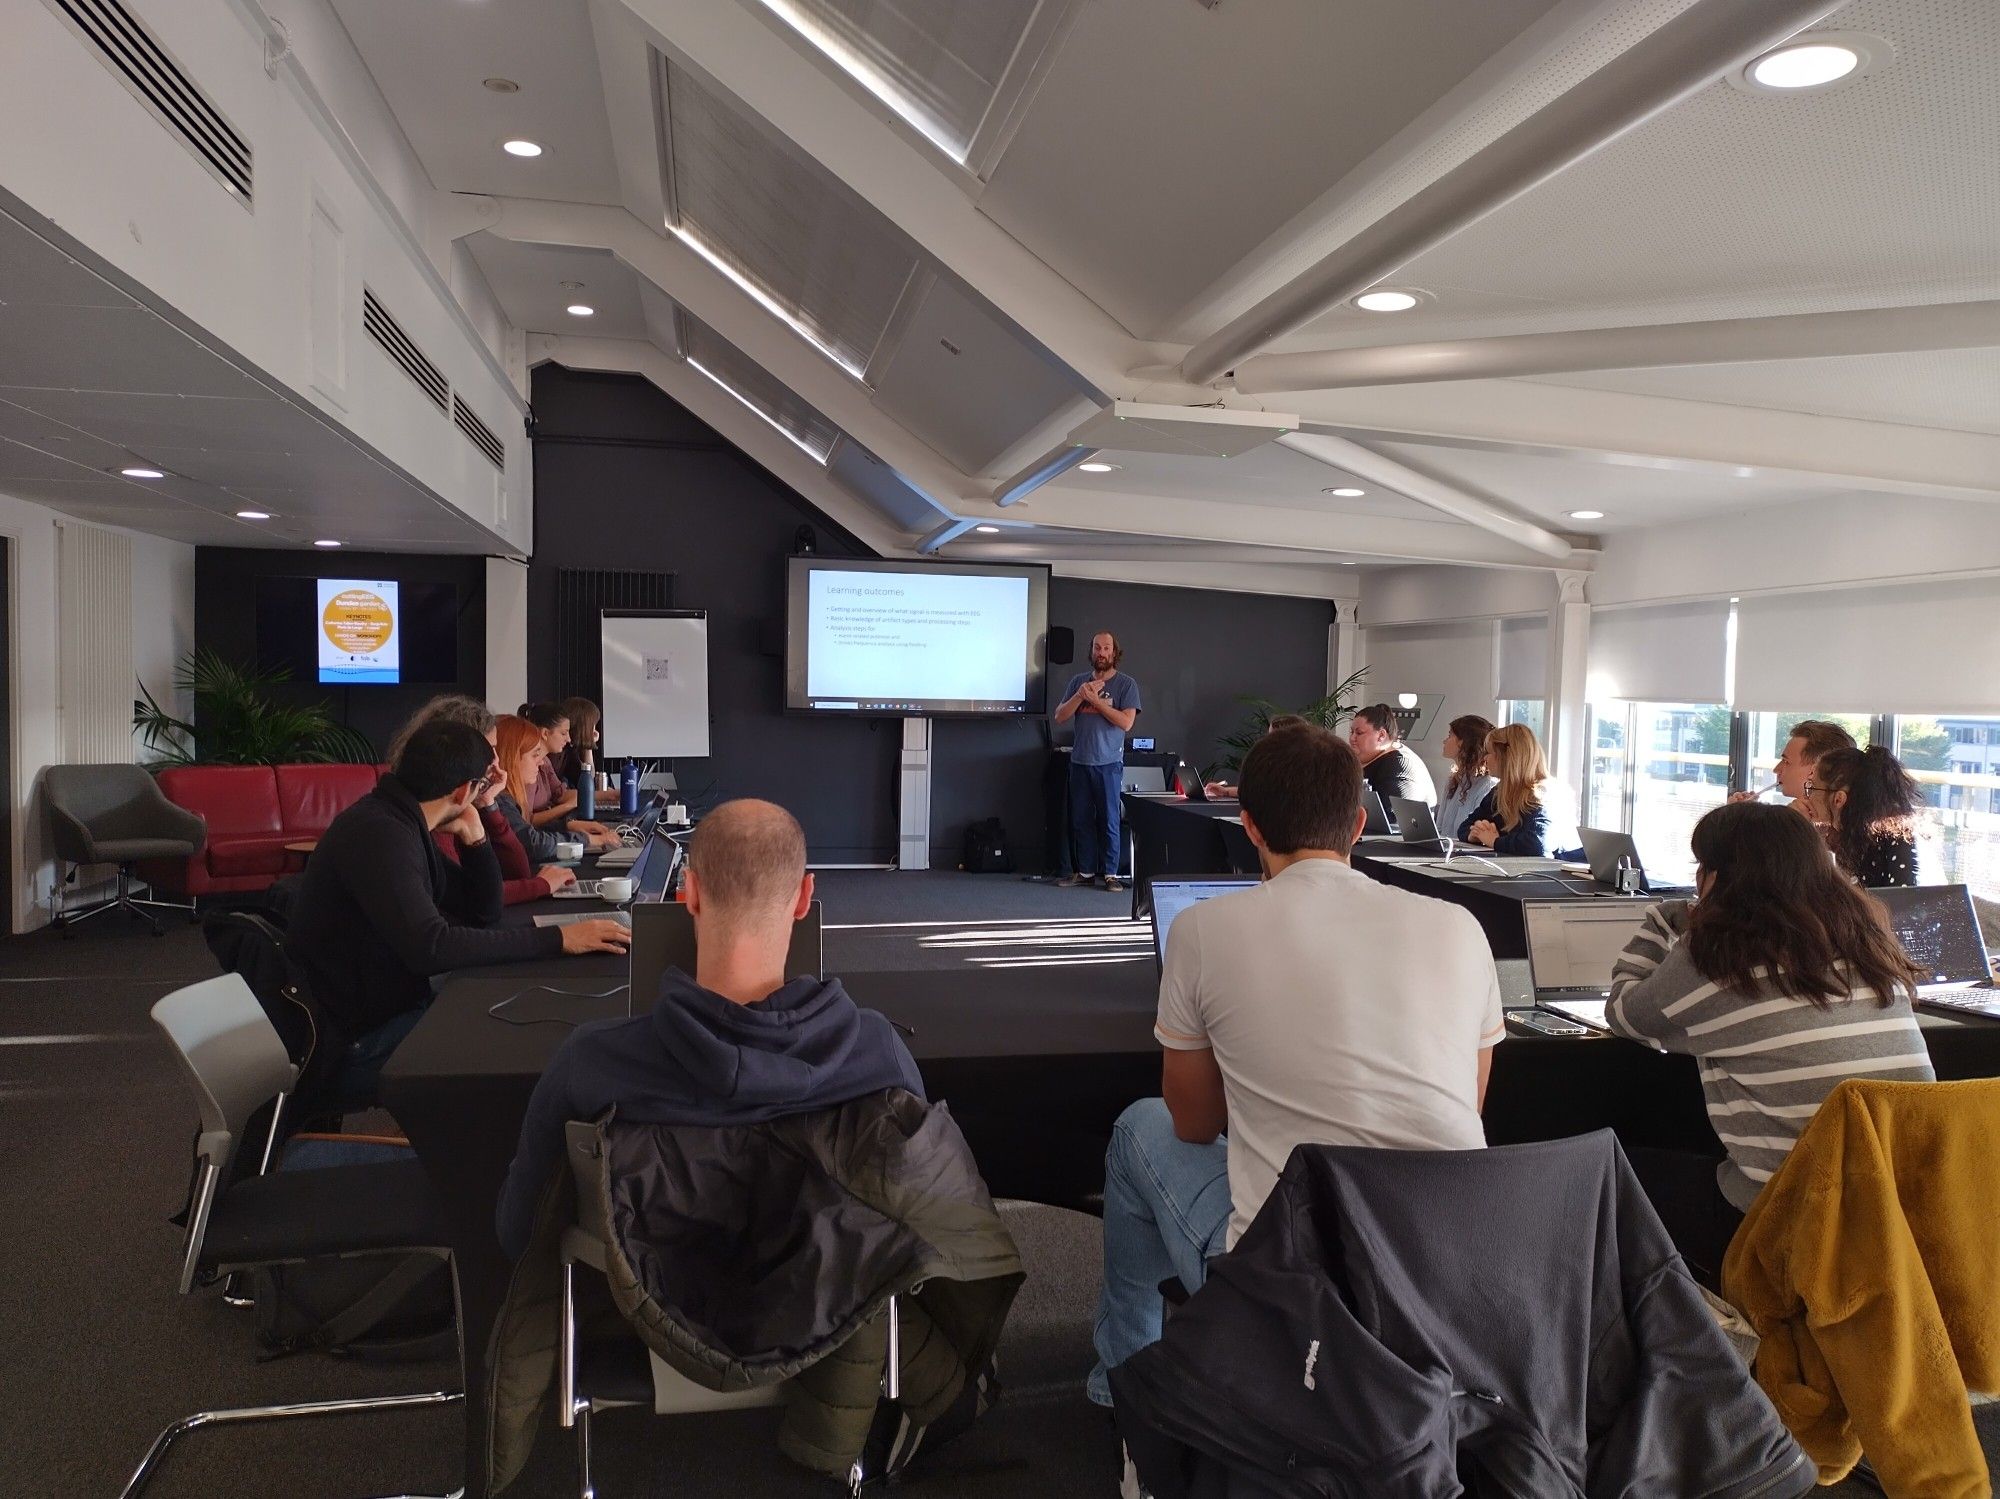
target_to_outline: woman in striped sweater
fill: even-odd
[[[1696,902],[1670,901],[1654,907],[1616,965],[1606,1021],[1618,1033],[1697,1057],[1708,1114],[1726,1152],[1725,1159],[1641,1148],[1627,1153],[1648,1195],[1696,1278],[1714,1286],[1730,1238],[1764,1182],[1770,1179],[1826,1095],[1848,1076],[1927,1082],[1935,1078],[1912,1008],[1918,972],[1893,936],[1882,908],[1840,874],[1810,823],[1787,807],[1741,802],[1711,810],[1695,827],[1691,845],[1699,867]]]

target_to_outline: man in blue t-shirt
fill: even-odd
[[[1104,631],[1092,638],[1091,670],[1072,677],[1053,716],[1057,724],[1075,720],[1070,773],[1071,832],[1077,858],[1076,874],[1058,882],[1065,885],[1100,881],[1110,892],[1124,889],[1118,878],[1122,847],[1121,806],[1124,742],[1140,710],[1140,691],[1133,678],[1118,671],[1123,651],[1113,634]]]

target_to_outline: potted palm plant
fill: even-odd
[[[1353,714],[1359,687],[1369,668],[1363,667],[1340,682],[1328,693],[1301,707],[1289,708],[1267,699],[1239,694],[1239,700],[1249,708],[1249,716],[1245,723],[1220,741],[1228,751],[1218,768],[1237,772],[1251,746],[1263,737],[1272,719],[1287,714],[1294,714],[1330,730]]]
[[[358,731],[334,721],[326,703],[292,704],[280,702],[273,692],[291,679],[288,669],[257,670],[239,666],[211,650],[195,649],[182,658],[176,669],[174,686],[193,697],[193,721],[176,717],[161,706],[142,682],[132,718],[153,768],[201,764],[260,765],[315,763],[368,763],[376,759],[372,742]]]

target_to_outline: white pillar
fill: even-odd
[[[506,711],[527,700],[528,568],[524,563],[503,556],[486,558],[486,701]]]
[[[1586,711],[1587,669],[1590,628],[1590,608],[1586,592],[1588,573],[1556,570],[1557,596],[1549,611],[1547,666],[1548,744],[1552,772],[1582,795],[1588,774],[1590,729]]]
[[[1334,599],[1335,621],[1330,628],[1328,660],[1327,691],[1331,694],[1339,684],[1353,674],[1360,667],[1360,642],[1361,632],[1358,622],[1358,599]]]
[[[930,866],[931,765],[932,721],[923,717],[904,718],[900,771],[898,868],[905,870],[927,870]]]

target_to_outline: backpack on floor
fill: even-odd
[[[258,1340],[272,1358],[313,1351],[386,1361],[424,1361],[456,1357],[455,1299],[450,1262],[434,1254],[392,1252],[382,1254],[324,1258],[256,1268],[248,1276]],[[409,1158],[409,1146],[366,1137],[295,1136],[279,1169],[291,1170]]]
[[[979,873],[1013,873],[1015,867],[1007,848],[1006,837],[1001,819],[993,818],[971,824],[965,830],[960,868],[966,872]]]

